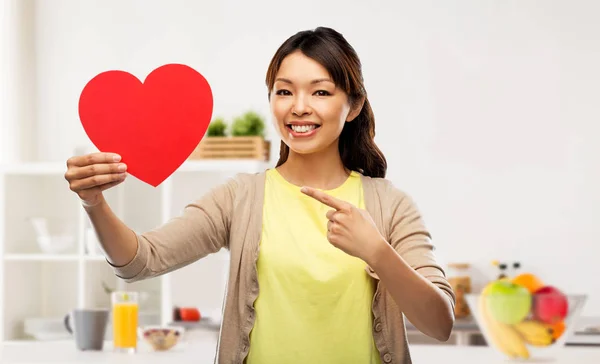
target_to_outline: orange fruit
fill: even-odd
[[[552,330],[552,335],[555,340],[557,340],[561,337],[564,332],[566,328],[564,321],[560,321],[556,323],[551,325],[548,324],[545,326]]]
[[[515,284],[520,285],[526,288],[532,293],[536,292],[536,291],[544,286],[543,282],[539,278],[533,274],[529,273],[522,273],[513,278],[512,281]]]

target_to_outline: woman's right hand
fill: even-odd
[[[67,170],[64,176],[69,183],[69,187],[73,192],[77,193],[84,206],[94,206],[101,202],[103,197],[102,192],[121,183],[125,180],[127,167],[124,163],[119,163],[121,158],[118,154],[100,152],[85,155],[72,157],[67,160]]]

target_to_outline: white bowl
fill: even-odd
[[[75,240],[73,236],[67,235],[63,236],[38,236],[36,240],[38,245],[42,252],[50,254],[59,253],[63,252],[67,250],[73,246]]]
[[[573,331],[580,316],[585,303],[587,299],[587,295],[567,295],[563,296],[568,300],[568,311],[564,319],[560,319],[556,324],[563,323],[558,331],[554,331],[558,326],[547,324],[537,319],[534,314],[532,305],[530,310],[521,312],[521,307],[525,307],[522,293],[511,295],[500,293],[482,294],[467,294],[466,298],[472,313],[486,341],[496,352],[498,356],[521,362],[530,361],[554,361],[558,355],[557,353],[564,348],[567,339]],[[488,305],[489,301],[495,301],[496,310],[504,314],[511,313],[511,317],[524,317],[516,322],[501,321],[492,314]],[[543,293],[535,296],[539,298],[553,299],[558,294],[552,293],[547,294]]]
[[[37,340],[43,341],[69,339],[71,336],[64,326],[64,318],[28,318],[24,320],[24,333],[32,337]]]

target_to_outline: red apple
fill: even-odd
[[[565,319],[568,312],[568,300],[567,296],[554,286],[545,286],[534,292],[533,299],[532,312],[535,319],[550,325],[555,324]]]

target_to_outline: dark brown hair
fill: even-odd
[[[266,77],[266,83],[270,97],[276,75],[284,58],[295,51],[299,51],[321,64],[329,73],[336,85],[348,95],[350,104],[353,108],[364,99],[364,103],[358,116],[350,122],[345,123],[339,139],[339,151],[343,164],[347,169],[357,171],[367,176],[384,178],[386,174],[387,164],[385,157],[374,141],[375,133],[375,120],[364,85],[361,63],[357,54],[353,48],[340,33],[330,28],[319,27],[314,30],[301,31],[289,38],[279,47],[270,63]],[[289,153],[289,148],[282,140],[280,148],[280,156],[277,166],[281,165],[287,160]]]

